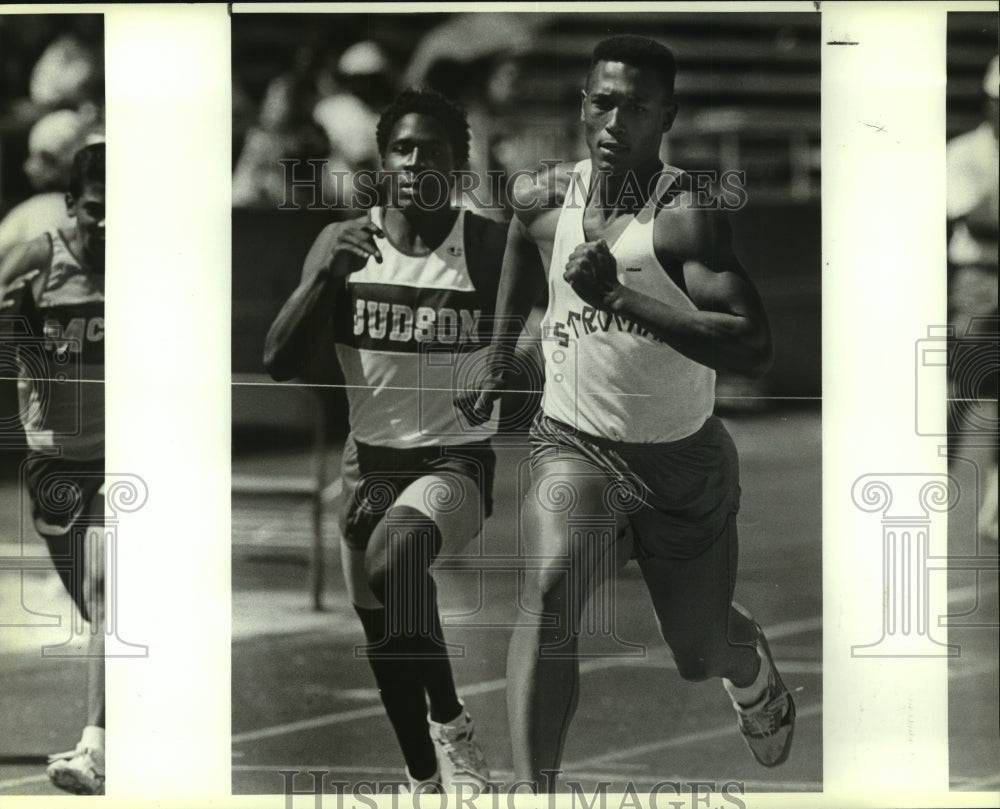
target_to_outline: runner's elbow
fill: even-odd
[[[281,382],[290,381],[296,374],[296,369],[288,359],[287,352],[282,350],[283,346],[269,334],[265,344],[263,363],[265,370],[274,381]]]

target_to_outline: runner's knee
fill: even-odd
[[[559,560],[546,560],[542,569],[529,579],[532,592],[529,594],[542,609],[548,612],[559,611],[564,611],[567,606],[567,596],[569,577],[569,571],[565,563],[560,564]]]
[[[389,511],[376,529],[377,536],[373,536],[365,560],[365,570],[370,590],[381,603],[385,604],[386,595],[395,582],[397,586],[405,582],[418,585],[417,590],[407,586],[406,592],[420,592],[419,582],[428,577],[429,568],[441,546],[441,534],[433,520],[418,510],[405,506],[396,506]]]

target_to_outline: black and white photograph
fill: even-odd
[[[946,169],[948,317],[945,333],[928,334],[928,346],[945,344],[949,386],[948,431],[941,444],[948,457],[949,474],[959,493],[948,525],[949,585],[948,637],[958,653],[949,660],[949,745],[952,789],[970,791],[1000,786],[997,764],[1000,758],[1000,672],[998,642],[997,551],[998,528],[997,427],[997,375],[1000,368],[998,306],[998,184],[1000,180],[1000,149],[998,145],[998,97],[1000,85],[997,14],[953,12],[948,14],[948,59]]]
[[[814,13],[422,13],[234,14],[232,21],[233,117],[232,317],[233,794],[309,794],[327,782],[386,794],[659,792],[740,805],[746,794],[823,790],[820,24]]]
[[[1000,623],[997,586],[998,128],[1000,9],[995,0],[930,2],[680,2],[664,3],[378,3],[0,4],[0,809],[86,803],[95,807],[631,809],[1000,806]]]
[[[4,685],[0,706],[0,795],[105,794],[105,495],[104,330],[105,220],[104,23],[102,14],[6,15],[0,10],[0,515],[0,671]]]

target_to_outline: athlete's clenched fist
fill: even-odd
[[[384,232],[369,219],[350,223],[341,229],[331,250],[331,257],[329,267],[334,278],[343,278],[363,268],[370,257],[374,256],[377,262],[382,263],[382,254],[375,242],[375,238],[384,238]]]
[[[606,308],[611,294],[620,286],[617,276],[617,263],[605,240],[601,240],[580,244],[569,257],[563,277],[584,301],[598,308]]]

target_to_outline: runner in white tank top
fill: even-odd
[[[542,336],[546,363],[543,411],[532,428],[532,486],[523,500],[526,553],[544,569],[528,571],[524,610],[509,649],[507,681],[515,776],[551,792],[551,771],[558,772],[578,689],[579,667],[574,655],[586,602],[629,556],[637,558],[665,638],[682,677],[692,680],[721,677],[738,713],[738,727],[755,758],[767,767],[782,763],[789,753],[795,706],[776,671],[759,624],[732,603],[737,545],[735,519],[740,492],[735,448],[720,421],[712,416],[714,372],[719,369],[757,376],[770,366],[770,332],[760,299],[735,256],[723,213],[707,209],[688,177],[664,168],[657,155],[678,110],[673,98],[674,60],[669,50],[643,37],[614,37],[595,47],[580,112],[591,158],[572,169],[559,165],[513,191],[519,212],[511,224],[499,293],[491,378],[479,392],[474,409],[484,418],[504,385],[504,375],[521,323],[547,286],[549,298]]]
[[[679,439],[695,433],[713,412],[715,371],[690,359],[635,320],[585,303],[563,276],[570,257],[577,246],[587,241],[584,233],[582,200],[575,194],[567,193],[557,224],[548,276],[549,305],[541,327],[549,339],[542,341],[546,372],[543,405],[544,414],[590,434],[630,442],[665,442]],[[623,286],[682,310],[695,311],[695,305],[662,268],[654,250],[655,199],[641,208],[615,239],[610,251],[617,262],[617,280]],[[578,188],[589,188],[591,179],[590,161],[582,161],[572,170],[579,178]],[[663,182],[660,186],[666,192],[670,183]]]
[[[474,726],[456,691],[436,602],[436,589],[429,568],[439,553],[455,554],[477,534],[490,509],[494,457],[489,441],[496,424],[474,426],[460,418],[454,403],[454,380],[465,362],[486,348],[504,244],[504,228],[479,216],[451,208],[439,182],[455,183],[452,172],[467,162],[469,134],[464,112],[436,92],[406,90],[382,115],[375,133],[390,189],[370,216],[328,226],[318,237],[306,259],[301,282],[268,332],[264,364],[275,379],[290,380],[313,354],[322,323],[332,320],[337,353],[348,386],[351,434],[344,449],[341,553],[347,589],[370,645],[363,647],[403,754],[411,784],[454,789],[461,783],[484,787],[490,772],[474,735]],[[438,180],[420,185],[433,172]]]

